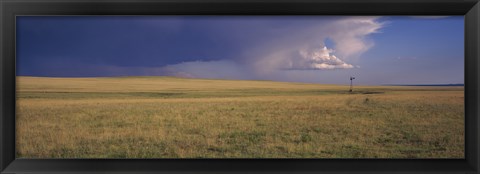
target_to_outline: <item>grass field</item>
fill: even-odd
[[[355,87],[353,94],[348,92],[349,86],[326,85],[262,81],[188,79],[165,77],[73,78],[17,77],[16,153],[18,158],[464,158],[464,87],[363,86]]]

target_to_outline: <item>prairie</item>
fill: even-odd
[[[17,158],[464,158],[464,87],[377,86],[355,86],[352,93],[348,92],[349,86],[262,81],[194,79],[166,77],[56,78],[19,76],[17,80],[16,141]]]

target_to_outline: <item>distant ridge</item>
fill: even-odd
[[[382,85],[385,86],[464,86],[464,84],[385,84],[387,85]]]

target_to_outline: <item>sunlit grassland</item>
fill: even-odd
[[[17,157],[32,158],[464,158],[464,87],[359,86],[350,94],[347,86],[260,81],[213,80],[163,77],[73,78],[55,78],[17,77],[17,104],[16,129]]]

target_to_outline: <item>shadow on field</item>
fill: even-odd
[[[346,91],[342,91],[338,93],[341,94],[383,94],[386,92],[382,91],[351,91],[353,92]]]
[[[36,98],[59,99],[81,99],[104,98],[125,98],[132,97],[153,98],[170,98],[177,97],[185,95],[185,93],[181,93],[177,92],[173,93],[167,92],[56,92],[47,91],[43,92],[22,92],[17,93],[17,98]]]

